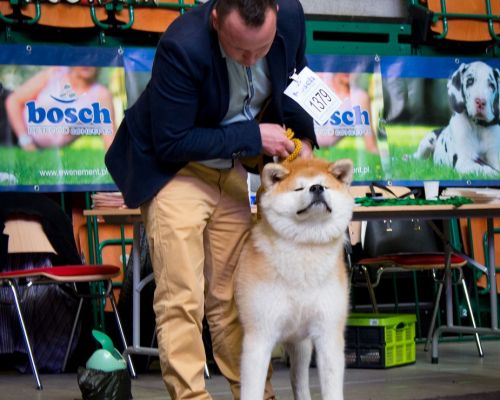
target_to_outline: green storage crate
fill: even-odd
[[[416,320],[415,314],[386,314],[352,313],[348,318],[345,337],[346,341],[345,352],[347,368],[387,368],[416,362],[415,328]]]

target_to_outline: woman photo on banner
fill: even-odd
[[[99,69],[92,66],[75,66],[71,67],[57,66],[43,69],[8,94],[5,100],[5,108],[9,124],[15,137],[13,141],[25,150],[33,150],[66,146],[82,136],[101,136],[106,150],[112,142],[115,130],[115,112],[113,104],[113,95],[107,87],[97,81]]]
[[[371,153],[378,153],[377,144],[374,127],[376,126],[372,118],[371,101],[368,91],[358,84],[359,74],[342,72],[330,73],[322,72],[318,74],[329,86],[342,102],[341,106],[332,116],[325,126],[315,126],[316,138],[320,147],[333,146],[345,137],[362,137],[364,141],[365,150]]]

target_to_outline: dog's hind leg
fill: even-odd
[[[309,385],[309,368],[312,352],[312,342],[308,339],[302,340],[304,341],[293,343],[286,343],[285,346],[287,352],[290,358],[290,376],[294,397],[295,400],[311,400]]]
[[[316,357],[317,365],[320,381],[321,391],[323,400],[343,400],[343,388],[345,360],[344,351],[344,337],[343,331],[332,331],[318,337],[314,340],[316,352]]]
[[[272,351],[275,344],[275,340],[271,339],[263,334],[255,333],[245,333],[243,341],[243,349],[241,359],[241,400],[259,400],[264,398],[264,392],[265,384],[271,358]]]

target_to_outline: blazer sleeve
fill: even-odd
[[[210,103],[219,102],[222,92],[214,75],[213,69],[207,61],[207,54],[200,54],[186,46],[181,46],[172,39],[160,41],[154,61],[150,86],[150,121],[156,155],[160,162],[183,162],[222,158],[226,159],[259,155],[262,146],[259,129],[257,121],[247,121],[220,127],[219,121],[214,120],[212,124],[200,123],[200,114],[204,107],[213,107]]]

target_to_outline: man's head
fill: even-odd
[[[218,0],[212,12],[212,20],[214,29],[217,31],[220,42],[227,56],[239,63],[246,66],[251,66],[259,59],[264,57],[270,49],[276,33],[277,15],[278,8],[275,0]]]

